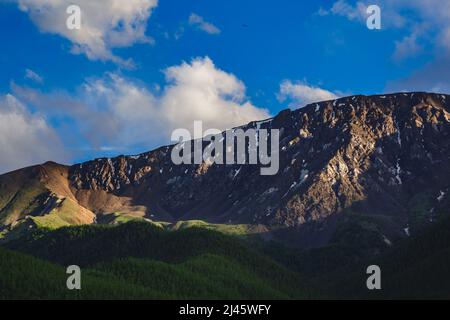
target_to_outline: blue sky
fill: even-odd
[[[287,107],[296,108],[313,101],[345,95],[421,90],[446,92],[450,90],[448,70],[450,58],[450,1],[416,0],[366,1],[321,1],[209,0],[132,0],[124,2],[122,7],[113,7],[114,0],[97,1],[97,5],[84,1],[48,1],[46,8],[43,0],[0,0],[0,28],[1,44],[0,63],[0,172],[43,161],[47,159],[71,163],[98,157],[142,152],[170,141],[170,131],[178,127],[190,127],[193,117],[219,129],[274,115]],[[77,4],[81,9],[81,30],[74,34],[65,25],[67,14],[64,9],[70,4]],[[364,9],[372,3],[381,7],[382,30],[369,30],[366,26],[367,14]]]

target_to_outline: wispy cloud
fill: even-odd
[[[318,14],[324,16],[332,14],[345,17],[349,20],[362,22],[358,17],[363,8],[370,4],[380,5],[383,24],[383,28],[387,30],[394,30],[401,35],[395,42],[395,48],[392,54],[393,62],[400,63],[406,59],[419,57],[423,54],[431,55],[432,59],[420,69],[412,73],[406,78],[395,81],[390,81],[387,87],[387,91],[411,90],[434,91],[449,91],[448,77],[443,70],[448,70],[450,66],[450,0],[376,0],[372,3],[357,1],[338,0],[328,9],[320,9]]]
[[[401,39],[397,40],[395,58],[408,57],[407,51],[411,49],[413,55],[420,51],[420,41],[431,39],[435,46],[445,49],[450,56],[450,12],[450,0],[377,0],[373,3],[380,6],[383,23],[383,28],[392,29],[400,29],[408,34]],[[320,8],[318,14],[322,16],[331,15],[336,15],[344,17],[352,21],[356,21],[365,22],[368,16],[366,12],[367,3],[359,1],[338,0],[328,9]]]
[[[217,27],[211,23],[204,20],[204,18],[194,13],[192,13],[189,18],[189,24],[196,27],[201,30],[209,34],[213,35],[221,33],[221,30]]]
[[[42,84],[43,82],[43,77],[38,74],[34,71],[30,69],[26,69],[25,72],[25,78],[33,81],[39,84]]]
[[[330,16],[330,15],[343,17],[349,20],[365,24],[368,17],[367,9],[369,5],[380,5],[382,12],[383,27],[392,27],[399,28],[404,27],[407,23],[407,18],[402,14],[402,10],[397,7],[397,3],[402,1],[405,2],[408,0],[392,0],[388,1],[384,0],[364,1],[336,0],[329,9],[321,7],[317,13],[320,16]],[[414,3],[414,0],[410,1]]]
[[[393,54],[393,59],[396,61],[402,61],[408,58],[415,57],[425,50],[419,42],[420,34],[419,32],[414,32],[411,34],[407,35],[401,40],[395,42],[395,50]]]
[[[317,13],[321,16],[333,15],[342,16],[350,20],[357,20],[362,21],[366,19],[366,10],[367,6],[361,2],[358,2],[354,5],[353,5],[344,0],[338,0],[328,9],[321,7]]]

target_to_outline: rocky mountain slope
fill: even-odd
[[[321,242],[327,242],[336,228],[342,214],[350,212],[377,218],[388,238],[406,236],[448,211],[448,195],[450,183],[450,96],[430,93],[400,93],[380,96],[354,96],[312,104],[294,111],[284,110],[271,120],[250,123],[242,128],[280,129],[280,170],[276,176],[261,176],[258,165],[174,165],[170,158],[172,145],[136,156],[121,156],[110,159],[102,158],[69,167],[51,163],[20,170],[0,176],[0,233],[17,225],[32,226],[21,222],[28,221],[34,224],[59,225],[109,222],[116,216],[143,217],[157,221],[170,221],[200,219],[215,223],[250,224],[264,225],[271,229],[303,230],[295,241],[307,235],[321,233]]]

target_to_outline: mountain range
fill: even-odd
[[[51,162],[19,170],[0,176],[0,224],[5,231],[26,221],[55,227],[60,226],[112,222],[118,217],[140,217],[157,221],[172,222],[190,220],[202,220],[212,223],[257,225],[260,231],[296,230],[305,229],[305,233],[311,232],[307,227],[317,222],[322,224],[316,237],[319,243],[326,243],[333,231],[337,217],[343,212],[352,211],[383,220],[386,237],[395,239],[412,233],[416,229],[432,221],[443,210],[450,183],[450,96],[424,93],[401,93],[381,96],[354,96],[309,105],[296,111],[284,110],[270,120],[250,123],[240,128],[280,129],[280,170],[276,176],[261,176],[257,165],[174,165],[170,157],[172,145],[135,156],[119,156],[115,158],[102,158],[71,166],[62,165]]]
[[[347,279],[342,270],[376,258],[397,273],[391,278],[404,285],[399,289],[403,295],[413,291],[419,297],[422,289],[407,287],[403,278],[398,278],[399,265],[410,271],[412,277],[433,270],[434,279],[423,279],[419,284],[440,283],[436,279],[448,261],[440,259],[448,253],[448,225],[450,201],[450,95],[416,92],[369,96],[358,95],[310,104],[300,109],[282,111],[273,118],[244,125],[238,129],[280,129],[279,172],[272,176],[261,175],[259,165],[173,164],[171,158],[172,144],[140,155],[103,158],[69,166],[50,162],[0,175],[0,242],[4,247],[43,259],[52,263],[63,264],[72,261],[97,269],[99,263],[111,263],[119,258],[148,259],[172,263],[202,257],[220,264],[221,259],[231,259],[238,265],[229,267],[252,273],[251,262],[240,260],[242,255],[250,257],[263,269],[253,284],[259,286],[270,282],[273,287],[265,287],[263,297],[276,297],[340,296],[331,284],[325,289],[317,283],[333,284],[329,277],[336,273],[338,279]],[[297,293],[287,280],[282,290],[266,278],[270,268],[306,286]],[[427,294],[432,297],[446,295],[446,289],[433,288]],[[344,296],[367,297],[355,287]],[[198,275],[185,274],[176,267],[158,265],[174,272],[181,272],[189,279]],[[149,235],[143,234],[139,222],[152,226]],[[103,265],[100,271],[116,272],[117,265]],[[210,233],[189,234],[188,229],[209,229]],[[224,297],[228,284],[222,283],[225,291],[212,293],[210,297]],[[187,251],[192,253],[183,258],[179,249],[188,243]],[[174,238],[172,246],[160,240]],[[26,262],[26,256],[9,257]],[[213,274],[215,265],[210,265],[207,274]],[[202,254],[214,254],[217,258],[205,258]],[[348,280],[353,285],[360,275]],[[155,246],[165,252],[155,254]],[[243,293],[242,297],[260,297]],[[241,252],[230,258],[230,252]],[[208,297],[206,293],[194,297]],[[0,251],[5,256],[14,254]],[[16,296],[6,292],[7,297]]]

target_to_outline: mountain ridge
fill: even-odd
[[[333,225],[331,217],[349,210],[385,218],[396,237],[405,236],[406,230],[412,231],[434,219],[443,209],[449,187],[449,169],[450,147],[448,142],[450,133],[450,96],[442,94],[416,92],[369,96],[358,95],[310,104],[294,111],[287,109],[270,119],[252,122],[237,128],[280,129],[280,172],[272,177],[259,176],[258,165],[173,165],[170,158],[170,145],[137,155],[101,158],[70,166],[59,165],[51,162],[20,170],[0,176],[0,189],[3,193],[0,203],[0,223],[11,226],[27,216],[45,217],[54,211],[56,216],[70,216],[73,210],[82,212],[82,218],[74,221],[67,217],[63,220],[70,224],[94,223],[105,215],[118,214],[169,222],[184,220],[200,219],[215,223],[232,223],[262,224],[277,228],[299,228],[315,222],[328,221]],[[46,199],[41,193],[16,209],[11,209],[11,204],[17,203],[17,187],[5,196],[3,191],[9,180],[25,180],[30,177],[32,182],[50,193]],[[45,210],[45,203],[56,203],[61,199],[69,209],[51,205]],[[426,207],[417,209],[421,204],[427,203]],[[419,210],[415,217],[411,211]]]

